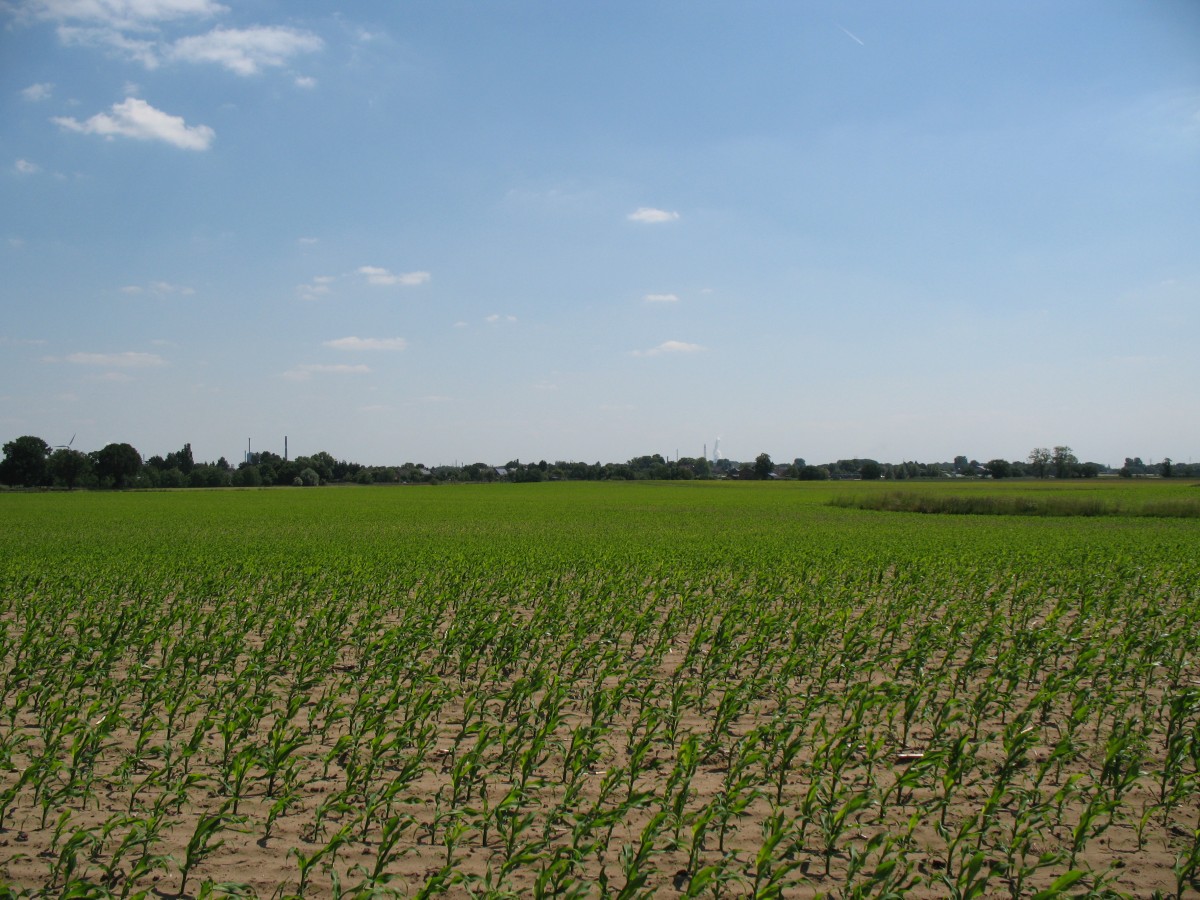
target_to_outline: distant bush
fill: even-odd
[[[1184,518],[1200,518],[1200,501],[1192,499],[1179,499],[1148,501],[1135,505],[1124,505],[1091,497],[1015,495],[1005,496],[985,495],[938,494],[893,491],[885,493],[835,497],[829,504],[836,507],[881,511],[960,515],[1015,515],[1057,517],[1136,516]]]

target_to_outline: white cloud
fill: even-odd
[[[677,220],[680,217],[678,212],[670,211],[655,208],[641,207],[632,213],[628,214],[627,219],[636,222],[650,224],[663,223]]]
[[[317,79],[307,76],[297,76],[294,80],[294,84],[298,87],[306,89],[312,89],[316,87],[317,83]]]
[[[315,34],[283,26],[258,26],[244,29],[230,29],[218,28],[205,34],[181,38],[172,45],[168,54],[173,58],[189,62],[218,64],[240,75],[247,76],[256,74],[264,68],[283,66],[294,55],[321,50],[325,43]]]
[[[191,150],[207,150],[215,136],[215,132],[207,126],[187,126],[182,117],[170,115],[151,106],[141,99],[131,97],[112,106],[112,114],[99,113],[82,123],[73,118],[56,117],[52,120],[65,129],[82,133],[102,135],[110,139],[117,135],[142,140],[160,140],[179,148]]]
[[[665,354],[682,353],[693,353],[705,350],[703,346],[696,344],[672,340],[668,340],[653,348],[641,351],[633,351],[632,355],[640,357],[651,357]]]
[[[372,266],[362,266],[356,271],[360,274],[365,276],[370,284],[380,286],[415,286],[428,282],[431,278],[430,272],[424,271],[418,271],[406,273],[395,274],[384,268]]]
[[[134,285],[123,285],[119,290],[123,293],[131,295],[139,295],[148,291],[154,294],[162,296],[166,295],[177,294],[189,296],[194,294],[195,290],[191,287],[176,285],[163,281],[151,282],[148,286]]]
[[[358,365],[336,364],[331,365],[315,364],[297,366],[281,374],[283,378],[296,381],[302,381],[310,379],[314,375],[353,375],[368,374],[371,370],[365,365]]]
[[[40,167],[36,164],[24,159],[18,159],[13,166],[16,172],[23,175],[30,175],[35,174],[40,171]]]
[[[644,296],[644,302],[653,303],[675,303],[679,301],[679,297],[672,293],[651,293]]]
[[[131,37],[114,28],[108,27],[82,27],[61,25],[57,30],[60,41],[67,45],[97,47],[115,50],[132,60],[140,63],[149,70],[156,69],[160,63],[158,44],[150,40]]]
[[[408,342],[402,338],[361,338],[353,336],[323,342],[326,346],[336,349],[352,351],[377,350],[405,350]]]
[[[192,17],[208,17],[227,11],[227,8],[210,0],[26,0],[21,11],[39,18],[61,21],[84,21],[101,23],[118,28],[145,28],[156,22]]]
[[[247,28],[216,28],[204,34],[183,37],[170,44],[140,33],[153,29],[154,11],[163,4],[150,2],[134,4],[147,7],[145,15],[126,15],[127,11],[98,11],[93,15],[63,15],[47,16],[62,21],[57,30],[60,41],[67,45],[88,46],[114,51],[152,70],[169,60],[196,63],[214,63],[243,76],[254,75],[266,68],[285,66],[295,55],[322,50],[324,41],[313,33],[284,26],[255,26]],[[296,82],[300,87],[313,87],[317,82],[313,78],[297,77]],[[98,0],[95,6],[114,5],[105,0]],[[86,24],[64,24],[69,21],[81,21]]]
[[[79,365],[99,366],[123,368],[139,368],[156,367],[165,365],[165,360],[157,354],[129,351],[120,353],[94,353],[82,352],[71,354],[65,357],[65,361]],[[49,357],[47,361],[57,361]]]
[[[38,102],[49,98],[52,94],[54,84],[48,82],[46,83],[36,83],[24,88],[21,92],[22,97],[26,100],[32,102]]]
[[[305,246],[309,246],[317,244],[319,241],[319,239],[315,237],[309,237],[305,236],[297,239],[298,243]]]
[[[177,285],[163,281],[159,281],[149,284],[149,290],[154,293],[160,295],[181,294],[179,295],[190,296],[194,294],[195,290],[188,286]]]
[[[484,318],[488,323],[495,324],[502,322],[514,323],[518,320],[515,316],[509,315],[492,314]]]
[[[331,276],[317,276],[312,279],[311,283],[297,286],[297,290],[303,300],[315,301],[329,294],[331,285],[335,279]]]
[[[114,371],[98,374],[91,374],[86,376],[85,380],[95,382],[118,383],[126,383],[134,380],[134,377],[125,372]]]
[[[0,345],[40,346],[48,343],[43,339],[31,339],[11,338],[4,335],[0,335]]]

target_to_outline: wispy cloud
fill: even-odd
[[[68,130],[89,134],[98,134],[110,139],[120,136],[143,140],[159,140],[181,149],[201,151],[208,148],[215,137],[215,132],[206,125],[188,126],[182,117],[173,116],[155,108],[139,98],[129,97],[125,101],[113,105],[110,113],[98,113],[82,123],[73,118],[55,117],[53,121]]]
[[[1158,153],[1194,153],[1200,146],[1200,91],[1186,88],[1181,90],[1158,91],[1138,98],[1130,105],[1119,111],[1108,127],[1117,131],[1122,139],[1143,150]]]
[[[115,52],[142,65],[149,70],[155,70],[160,64],[160,47],[155,41],[141,37],[133,37],[114,27],[76,26],[60,25],[57,31],[58,37],[63,44],[70,46],[94,47]]]
[[[18,9],[19,15],[58,22],[57,35],[63,44],[101,48],[142,64],[147,69],[154,70],[165,62],[204,63],[216,64],[243,76],[255,75],[268,68],[285,66],[297,55],[319,51],[325,43],[317,34],[286,26],[253,26],[245,28],[215,28],[203,34],[189,35],[168,43],[158,36],[158,26],[168,21],[211,17],[228,11],[228,7],[206,0],[26,0]],[[314,79],[296,78],[297,86],[310,87],[316,84]]]
[[[864,42],[858,37],[843,26],[839,25],[837,27],[847,36],[861,46],[865,46]]]
[[[294,80],[294,84],[298,87],[305,89],[314,89],[317,85],[317,81],[315,78],[308,76],[297,76]]]
[[[401,337],[389,338],[362,338],[354,336],[350,336],[324,342],[324,345],[335,349],[351,351],[374,351],[378,350],[399,351],[406,349],[407,341]]]
[[[158,294],[181,294],[187,296],[193,295],[195,292],[194,288],[182,285],[177,285],[163,281],[151,282],[150,287],[151,292]]]
[[[85,375],[85,381],[109,383],[126,383],[136,380],[126,372],[118,371],[111,371],[109,372]]]
[[[640,357],[652,357],[666,354],[693,353],[704,351],[706,348],[698,344],[672,340],[668,340],[657,346],[646,350],[638,350],[632,351],[632,355]]]
[[[510,315],[493,314],[485,317],[485,321],[492,324],[507,323],[515,323],[517,320],[516,316]]]
[[[296,381],[307,381],[315,375],[358,375],[367,374],[371,371],[367,365],[331,364],[310,364],[297,366],[282,373],[282,377]]]
[[[331,285],[335,279],[331,276],[316,276],[310,283],[297,286],[297,291],[303,300],[314,301],[320,299],[329,294]]]
[[[115,28],[138,29],[149,27],[159,22],[192,17],[208,17],[225,12],[228,8],[210,0],[26,0],[18,8],[23,12],[40,18],[58,21],[85,21],[104,24]]]
[[[396,274],[385,268],[370,266],[362,266],[356,271],[361,275],[365,276],[369,284],[380,286],[416,286],[427,282],[432,278],[428,271],[418,271]]]
[[[679,302],[679,298],[676,294],[670,293],[652,293],[644,295],[643,301],[649,303],[674,303]]]
[[[78,365],[117,368],[144,368],[164,366],[167,362],[158,354],[130,351],[117,353],[103,353],[79,352],[71,354],[63,358],[66,362]],[[47,362],[59,362],[58,358],[46,357]]]
[[[641,207],[628,215],[627,220],[635,222],[649,224],[666,223],[680,219],[680,213],[673,211],[668,211],[656,208],[645,207]]]
[[[53,93],[53,83],[46,82],[32,84],[25,88],[20,92],[22,97],[26,100],[32,102],[39,102],[48,99]]]
[[[214,63],[243,76],[255,75],[265,68],[284,66],[295,55],[322,50],[324,43],[316,34],[282,26],[258,26],[244,29],[217,28],[205,34],[180,38],[169,48],[169,58],[195,63]]]
[[[40,166],[34,163],[24,159],[18,159],[14,164],[14,168],[17,173],[23,175],[30,175],[35,174],[40,171]]]
[[[37,346],[41,346],[47,343],[45,339],[32,339],[12,338],[4,335],[0,335],[0,345]]]
[[[194,288],[174,284],[164,281],[155,281],[146,286],[138,285],[127,285],[120,288],[121,292],[131,295],[139,295],[145,293],[149,293],[160,296],[177,295],[192,296],[195,292]]]

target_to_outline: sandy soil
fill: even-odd
[[[231,671],[162,674],[154,662],[122,659],[114,670],[112,703],[92,692],[61,701],[76,706],[57,735],[45,699],[11,704],[0,718],[2,817],[0,872],[14,890],[56,893],[72,879],[121,895],[143,891],[167,897],[240,892],[264,897],[439,893],[458,896],[578,889],[585,894],[772,896],[807,897],[888,883],[914,897],[944,897],[970,873],[975,854],[986,897],[1030,896],[1073,867],[1085,873],[1076,887],[1111,888],[1139,898],[1176,890],[1175,864],[1195,846],[1200,807],[1191,757],[1180,762],[1183,788],[1170,806],[1159,802],[1166,751],[1163,723],[1134,715],[1140,709],[1165,715],[1162,696],[1130,697],[1127,713],[1143,725],[1126,757],[1106,752],[1115,727],[1107,709],[1088,709],[1071,729],[1071,706],[1095,686],[1082,681],[1015,728],[1013,721],[1054,675],[1053,667],[988,700],[989,671],[957,672],[955,659],[927,660],[924,669],[876,666],[822,680],[803,668],[787,673],[770,654],[754,673],[752,654],[737,676],[707,671],[704,648],[688,653],[693,635],[682,631],[658,647],[614,646],[576,673],[543,665],[458,668],[452,659],[413,659],[409,683],[346,646],[336,664],[301,678],[285,654],[259,681],[261,692],[238,696]],[[239,667],[262,661],[263,638],[249,638]],[[956,673],[925,691],[921,673],[941,669]],[[945,760],[965,736],[959,771]],[[782,732],[794,742],[795,756],[781,760]],[[958,692],[958,712],[944,713],[949,689]],[[373,631],[382,636],[397,623],[380,621]],[[916,697],[905,728],[905,697]]]

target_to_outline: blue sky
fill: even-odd
[[[32,434],[87,450],[126,440],[147,456],[192,444],[197,459],[238,458],[245,448],[317,452],[370,464],[566,459],[619,461],[645,453],[697,455],[720,438],[722,456],[784,460],[1024,458],[1032,447],[1070,444],[1081,458],[1119,465],[1125,456],[1200,458],[1200,5],[1193,2],[554,2],[218,2],[214,0],[2,0],[0,33],[0,439]]]

